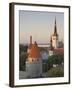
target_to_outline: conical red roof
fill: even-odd
[[[40,58],[40,51],[38,46],[36,42],[33,44],[32,43],[31,51],[30,49],[29,56],[27,57],[34,58]]]

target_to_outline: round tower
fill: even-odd
[[[32,78],[35,77],[41,77],[42,75],[42,61],[39,48],[36,42],[34,42],[34,45],[33,43],[30,49],[30,53],[29,51],[27,62],[26,60],[26,70],[28,74],[28,77]]]

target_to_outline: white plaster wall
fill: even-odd
[[[55,48],[59,47],[58,46],[58,38],[56,36],[52,36],[52,46]]]
[[[41,55],[42,59],[48,59],[48,53],[44,52],[41,52]]]
[[[26,64],[26,68],[27,76],[30,77],[40,77],[38,76],[42,75],[42,61],[35,61],[31,62],[31,63],[27,61]]]

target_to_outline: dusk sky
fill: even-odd
[[[29,43],[30,37],[32,35],[33,42],[36,41],[38,43],[48,43],[50,41],[50,37],[53,33],[54,32],[55,18],[56,17],[57,28],[57,32],[59,36],[59,40],[63,40],[64,36],[64,13],[51,12],[37,11],[28,11],[20,10],[19,13],[19,21],[20,25],[19,23],[20,35],[20,42],[21,44],[28,43]]]

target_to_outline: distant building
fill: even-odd
[[[51,43],[49,50],[49,56],[54,55],[58,55],[56,54],[60,55],[63,55],[64,53],[64,48],[53,48],[52,43],[52,39],[50,43]]]
[[[59,54],[57,55],[63,55],[64,53],[64,48],[56,48],[58,49],[54,49],[53,51],[55,55]]]
[[[53,64],[53,66],[54,68],[58,66],[58,64]]]
[[[47,51],[45,50],[44,50],[40,52],[42,60],[48,60],[48,56],[49,56]]]
[[[26,62],[26,70],[28,77],[31,77],[29,78],[34,77],[41,77],[42,75],[42,58],[41,57],[39,48],[36,42],[35,41],[33,45],[32,43],[31,39],[32,40],[30,36],[30,45],[28,49],[28,58]]]
[[[63,48],[64,46],[64,45],[63,41],[59,41],[59,48]]]
[[[64,53],[63,43],[61,42],[59,42],[58,38],[57,29],[56,22],[56,18],[55,21],[54,32],[50,39],[50,45],[49,52],[49,56],[56,54],[62,55],[61,54],[63,55]]]

